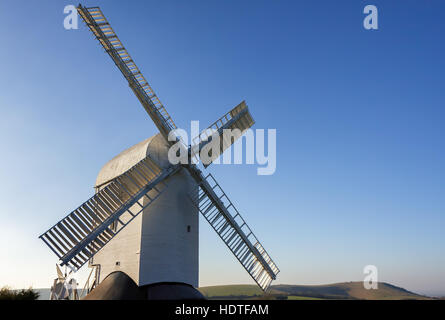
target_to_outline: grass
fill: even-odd
[[[226,286],[213,286],[198,288],[204,296],[209,298],[213,297],[236,296],[257,296],[263,294],[262,290],[256,285],[230,285]]]

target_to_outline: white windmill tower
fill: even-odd
[[[84,21],[127,80],[134,93],[161,133],[126,150],[107,163],[99,173],[96,183],[96,194],[40,236],[60,260],[60,264],[77,270],[87,262],[99,269],[95,279],[99,282],[114,271],[121,271],[131,278],[139,287],[160,283],[182,283],[198,287],[198,210],[202,214],[245,269],[263,290],[267,290],[272,280],[276,279],[279,270],[232,203],[211,174],[205,176],[192,160],[187,164],[170,164],[167,154],[170,147],[181,140],[168,141],[168,135],[177,127],[98,7],[86,8],[79,5],[77,10]],[[210,151],[210,161],[202,159],[205,168],[237,139],[254,123],[246,104],[242,102],[203,132],[194,145],[197,149],[184,145],[190,158],[196,157],[197,151],[202,150],[217,136],[222,142],[218,152]],[[228,141],[223,136],[223,129],[239,129],[238,134]],[[213,129],[214,135],[208,138],[208,129]]]

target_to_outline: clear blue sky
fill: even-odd
[[[422,293],[445,295],[445,167],[444,134],[445,68],[444,21],[445,3],[441,1],[270,1],[135,1],[120,4],[116,1],[84,1],[85,6],[100,5],[117,33],[179,126],[187,128],[190,120],[200,120],[202,125],[209,124],[242,100],[246,100],[256,121],[255,128],[277,128],[277,172],[271,176],[257,176],[255,165],[211,166],[211,170],[276,261],[282,271],[276,283],[307,284],[363,280],[363,266],[373,264],[379,268],[379,279]],[[156,129],[114,65],[82,23],[78,30],[65,30],[63,8],[70,1],[0,1],[0,89],[0,222],[0,285],[49,287],[54,276],[55,257],[36,237],[93,194],[94,178],[103,164],[122,150],[156,133]],[[206,223],[201,221],[200,285],[253,282]],[[368,31],[363,28],[363,7],[372,3],[379,8],[379,31]]]

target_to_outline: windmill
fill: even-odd
[[[54,279],[53,285],[50,290],[50,300],[74,300],[78,299],[77,282],[74,278],[70,277],[73,273],[72,269],[68,272],[66,266],[64,274],[56,263],[57,277],[58,278]]]
[[[101,171],[96,182],[96,193],[89,199],[39,237],[60,258],[60,265],[77,270],[87,262],[92,266],[99,268],[97,279],[117,271],[125,272],[140,286],[161,282],[179,282],[198,287],[198,210],[261,289],[265,292],[280,271],[233,204],[211,174],[204,175],[193,160],[186,164],[171,164],[167,158],[169,148],[179,142],[182,148],[186,148],[189,159],[200,157],[205,168],[240,137],[242,133],[255,123],[244,101],[223,116],[197,137],[193,146],[188,146],[177,137],[174,141],[169,141],[169,135],[177,128],[171,117],[123,45],[98,6],[87,8],[79,5],[76,10],[128,82],[130,87],[158,129],[160,133],[130,148],[111,160]],[[215,137],[221,138],[222,144],[216,151],[212,149],[206,162],[196,151],[204,149]],[[223,137],[223,129],[238,129],[233,137],[228,140]],[[213,133],[209,138],[209,129]]]

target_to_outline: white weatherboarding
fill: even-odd
[[[222,240],[261,289],[265,292],[280,271],[230,200],[211,174],[204,175],[194,162],[173,165],[168,161],[167,154],[169,147],[182,140],[168,141],[168,134],[177,127],[174,122],[109,24],[99,7],[86,8],[79,5],[76,10],[129,83],[130,87],[159,130],[159,134],[139,143],[118,155],[104,166],[97,177],[95,195],[65,217],[39,237],[60,258],[60,264],[77,271],[88,261],[90,266],[96,267],[96,281],[99,282],[114,271],[123,271],[139,286],[165,282],[175,282],[198,286],[198,211],[202,214]],[[238,129],[242,133],[255,124],[244,101],[210,126],[223,142],[219,153],[209,154],[212,162],[239,137],[226,142],[222,135],[224,129]],[[212,140],[200,137],[198,141],[199,150]],[[196,157],[195,150],[184,144],[190,158]],[[211,163],[204,163],[205,169]]]

